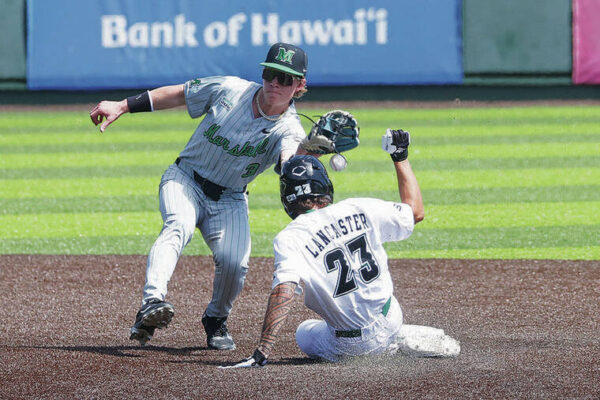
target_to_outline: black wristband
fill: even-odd
[[[127,102],[130,113],[145,112],[149,112],[153,111],[152,103],[150,98],[149,91],[147,91],[134,96],[128,97]]]
[[[406,160],[408,156],[408,149],[404,149],[403,151],[396,153],[389,154],[394,162],[398,162]]]
[[[260,350],[256,349],[252,357],[253,357],[255,361],[258,365],[262,366],[266,365],[267,361],[267,359],[263,353]]]

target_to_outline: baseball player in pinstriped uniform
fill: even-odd
[[[228,331],[226,321],[235,300],[242,289],[247,271],[250,252],[250,239],[246,185],[272,165],[284,162],[297,152],[307,154],[297,145],[306,137],[292,100],[305,93],[307,57],[302,49],[286,43],[276,43],[270,48],[263,66],[263,85],[233,77],[213,77],[191,80],[182,85],[167,86],[142,93],[117,102],[102,101],[91,111],[90,116],[95,125],[101,124],[101,131],[124,113],[167,109],[185,104],[191,118],[204,117],[175,163],[168,167],[162,178],[159,189],[159,202],[164,225],[148,256],[142,305],[130,334],[130,339],[139,341],[142,345],[152,338],[156,328],[166,328],[174,314],[174,307],[165,301],[167,286],[181,253],[198,227],[212,252],[216,269],[214,278],[212,299],[206,309],[202,318],[209,348],[223,350],[235,350],[235,344]]]
[[[401,130],[388,130],[384,136],[382,146],[391,154],[397,177],[401,203],[391,202],[370,198],[351,198],[332,205],[334,191],[324,166],[315,158],[309,155],[295,156],[284,165],[280,180],[281,200],[286,211],[293,220],[274,240],[275,272],[259,345],[252,356],[228,368],[260,367],[265,365],[274,345],[278,332],[288,315],[291,303],[300,281],[304,283],[305,305],[321,316],[324,320],[307,320],[299,325],[296,332],[296,340],[300,349],[310,357],[336,362],[354,356],[403,353],[416,356],[437,357],[454,357],[460,353],[460,344],[440,329],[415,325],[403,325],[401,308],[393,293],[393,285],[383,243],[407,239],[412,233],[415,225],[425,217],[420,188],[408,160],[409,133]]]

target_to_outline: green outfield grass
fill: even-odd
[[[336,199],[371,196],[391,200],[399,200],[392,163],[380,149],[380,137],[387,127],[401,127],[412,132],[410,159],[421,186],[426,208],[426,217],[408,240],[386,245],[391,257],[424,258],[471,258],[600,259],[600,114],[594,106],[384,110],[352,109],[361,126],[361,146],[346,154],[350,164],[345,171],[330,173],[336,189]],[[197,124],[182,110],[139,115],[126,115],[102,134],[91,124],[87,112],[0,112],[0,254],[22,253],[73,254],[147,254],[161,227],[157,188],[162,173],[184,147]],[[269,170],[250,184],[250,219],[253,245],[252,256],[272,256],[272,237],[290,221],[279,203],[277,175]],[[184,254],[210,254],[198,231]],[[299,105],[299,111],[309,115],[322,114],[325,110],[306,109]]]

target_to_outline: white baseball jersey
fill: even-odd
[[[186,82],[184,90],[187,107],[190,117],[195,118],[205,115],[184,149],[180,154],[180,158],[187,163],[201,176],[219,185],[229,188],[240,188],[245,186],[266,169],[278,162],[281,150],[290,150],[295,152],[300,142],[306,135],[302,127],[293,102],[278,121],[270,121],[264,117],[254,118],[252,107],[253,98],[262,85],[235,77],[212,77],[197,79]]]
[[[388,258],[382,243],[403,240],[410,236],[414,228],[413,211],[409,205],[368,198],[352,198],[299,216],[277,235],[274,241],[275,267],[273,287],[285,282],[304,283],[305,305],[318,314],[332,327],[338,330],[351,330],[367,326],[381,316],[382,308],[393,292],[393,285],[388,266]]]

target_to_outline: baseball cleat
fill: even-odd
[[[219,350],[235,350],[236,346],[230,334],[229,334],[226,321],[228,317],[211,317],[207,316],[205,311],[202,318],[202,323],[206,332],[207,338],[207,344],[210,349]]]
[[[144,346],[152,337],[154,333],[155,327],[146,327],[136,328],[135,326],[130,329],[130,340],[138,340],[141,346]]]
[[[154,334],[156,328],[162,329],[168,326],[174,314],[174,308],[170,303],[154,299],[146,303],[138,312],[136,316],[136,320],[134,325],[130,331],[130,340],[138,340],[142,346],[151,339]]]

